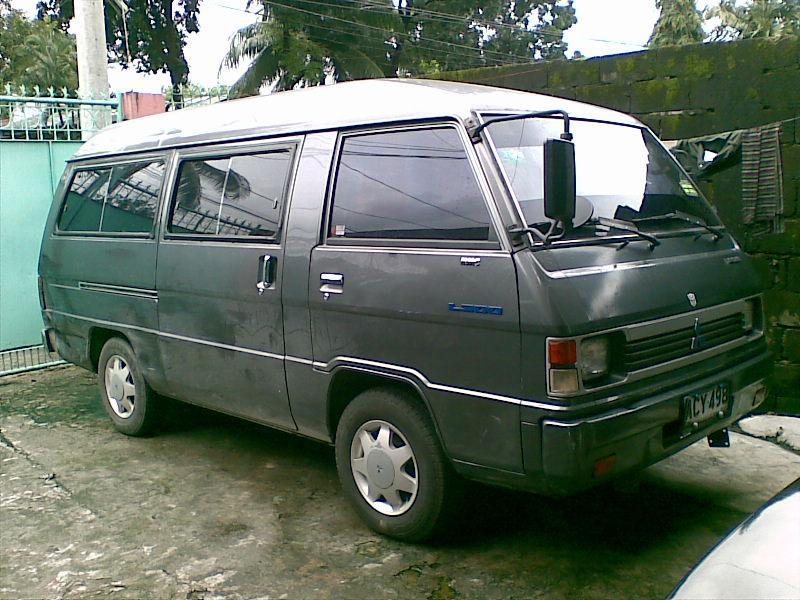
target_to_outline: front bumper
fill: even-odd
[[[699,378],[684,379],[680,385],[621,407],[576,418],[545,417],[537,423],[523,423],[523,439],[526,474],[534,488],[546,493],[560,495],[574,492],[599,484],[608,479],[652,464],[729,425],[751,411],[764,400],[764,380],[771,367],[769,352],[763,352],[730,368]],[[680,408],[682,396],[724,381],[729,383],[732,395],[730,411],[726,416],[699,428],[690,435],[680,437]],[[613,465],[608,472],[598,476],[596,469],[598,461]],[[534,451],[537,444],[541,452]]]

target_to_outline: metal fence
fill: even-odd
[[[65,162],[87,138],[103,127],[121,119],[118,99],[90,100],[76,98],[74,93],[60,89],[8,85],[0,87],[0,228],[0,287],[3,292],[0,298],[0,376],[50,366],[61,362],[57,355],[48,353],[41,343],[42,324],[37,293],[37,263],[40,241],[54,191],[63,171]]]
[[[49,353],[44,346],[33,346],[29,347],[0,352],[0,377],[48,367],[66,363],[55,353]]]
[[[229,86],[220,85],[209,88],[205,88],[192,85],[185,86],[181,85],[176,91],[171,88],[166,88],[163,90],[168,110],[175,110],[213,104],[229,99],[230,90]]]
[[[50,88],[43,90],[38,87],[14,86],[6,84],[0,97],[0,141],[77,141],[84,140],[100,129],[121,119],[119,99],[101,100],[79,99],[67,90]]]
[[[8,84],[0,88],[0,234],[0,286],[4,290],[0,302],[0,376],[49,366],[61,363],[57,355],[48,353],[39,343],[42,326],[37,293],[37,259],[42,232],[54,191],[67,160],[84,141],[101,128],[123,119],[120,99],[79,99],[75,93],[65,89],[13,86]],[[168,89],[165,94],[169,110],[212,104],[227,100],[229,87],[200,88],[196,86],[182,86],[175,95]]]

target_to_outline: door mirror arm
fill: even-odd
[[[531,118],[543,118],[560,116],[563,121],[563,130],[559,138],[547,139],[544,145],[544,212],[546,217],[553,221],[546,235],[524,223],[520,226],[511,227],[508,231],[513,236],[526,235],[531,242],[534,237],[546,244],[562,237],[573,228],[576,209],[576,169],[573,136],[570,130],[570,116],[565,110],[551,110],[501,116],[488,119],[476,125],[477,115],[467,120],[466,126],[471,139],[475,143],[482,141],[482,133],[491,124]],[[554,234],[560,225],[561,232]]]
[[[564,129],[559,138],[566,141],[571,141],[573,137],[570,131],[570,119],[569,115],[566,111],[558,109],[550,110],[508,115],[490,118],[477,125],[474,119],[468,119],[466,126],[472,142],[477,143],[482,140],[481,133],[490,125],[494,123],[533,118],[542,118],[559,116],[563,119]]]

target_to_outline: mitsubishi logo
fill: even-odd
[[[690,304],[693,308],[697,306],[697,299],[695,294],[691,292],[690,292],[688,293],[687,294],[687,298]]]
[[[691,350],[694,352],[701,350],[705,347],[706,341],[702,333],[701,326],[699,318],[695,318],[693,328],[694,333],[691,344]]]

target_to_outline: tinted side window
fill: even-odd
[[[160,161],[143,161],[76,172],[70,185],[59,221],[60,231],[83,232],[113,232],[146,233],[151,231],[164,175],[164,164]]]
[[[101,222],[100,230],[104,232],[151,232],[165,170],[164,162],[138,162],[113,166]]]
[[[351,136],[344,141],[337,175],[329,234],[333,238],[376,238],[433,240],[459,240],[482,241],[493,239],[489,213],[457,131],[451,128],[432,128]]]
[[[58,224],[59,231],[94,232],[99,231],[100,221],[111,171],[110,167],[102,169],[79,171],[75,173],[67,193]]]
[[[180,167],[174,205],[169,228],[170,232],[230,237],[243,236],[276,237],[279,227],[282,204],[291,162],[291,151],[287,149],[270,152],[200,160],[185,160]]]

